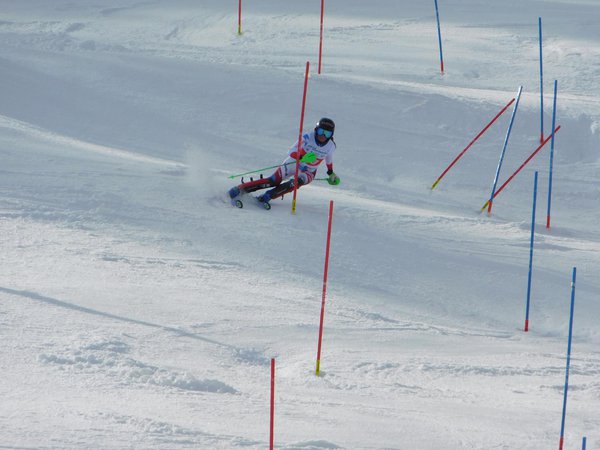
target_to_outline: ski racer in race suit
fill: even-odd
[[[326,161],[328,177],[327,181],[332,185],[340,184],[340,179],[333,171],[333,154],[336,148],[333,138],[335,127],[333,120],[326,118],[321,118],[312,132],[303,134],[299,152],[297,143],[290,148],[288,156],[271,176],[243,183],[230,189],[229,194],[232,199],[243,193],[250,193],[261,189],[272,188],[258,197],[259,201],[267,203],[271,200],[280,197],[294,189],[294,179],[296,168],[296,161],[300,160],[298,175],[298,188],[308,184],[314,180],[318,167],[322,161]],[[287,179],[289,181],[281,182]]]

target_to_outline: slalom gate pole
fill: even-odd
[[[586,450],[586,446],[587,438],[585,437],[583,437],[582,442],[582,450]]]
[[[469,149],[491,126],[510,106],[515,100],[515,97],[505,106],[479,133],[460,153],[443,172],[433,184],[431,187],[432,191],[446,174],[456,163]]]
[[[307,60],[306,65],[304,84],[303,96],[301,112],[299,134],[297,146],[296,157],[296,165],[294,179],[294,185],[292,205],[292,214],[296,214],[296,206],[298,183],[299,164],[300,158],[300,150],[302,146],[302,138],[304,117],[305,111],[309,70],[310,64]]]
[[[518,92],[515,105],[512,114],[508,129],[506,135],[503,147],[498,164],[495,175],[489,202],[488,205],[488,214],[491,214],[492,206],[496,188],[500,172],[507,147],[512,128],[518,107],[523,88],[520,85]]]
[[[274,450],[274,419],[275,397],[275,360],[273,357],[271,360],[271,384],[270,407],[270,438],[269,442],[270,442],[269,446],[270,450]]]
[[[241,35],[242,33],[242,0],[239,0],[238,5],[238,35]]]
[[[318,345],[316,367],[316,375],[320,376],[320,368],[321,354],[325,307],[326,292],[327,288],[328,269],[330,249],[333,209],[334,203],[331,199],[329,206],[329,215],[326,248],[323,283],[322,294],[322,300],[320,317],[320,321],[318,341]]]
[[[548,196],[547,217],[546,228],[549,229],[550,228],[551,214],[551,202],[552,190],[553,168],[554,151],[555,141],[554,133],[551,140],[549,173]],[[553,113],[552,120],[552,126],[554,129],[556,117],[557,88],[557,82],[555,79],[554,86]]]
[[[443,53],[442,44],[441,31],[439,15],[438,4],[437,0],[434,0],[435,4],[435,8],[437,23],[438,38],[439,44],[440,61],[441,71],[442,76],[444,73],[444,66]]]
[[[532,153],[521,165],[504,183],[501,187],[497,189],[494,195],[494,198],[500,194],[500,193],[510,182],[525,166],[551,139],[551,137],[561,129],[560,125],[555,128],[554,133],[550,136],[546,137],[543,143],[538,146]],[[488,200],[481,209],[482,213],[488,206],[490,200]]]
[[[540,110],[541,128],[541,132],[540,143],[544,141],[544,122],[543,115],[544,111],[543,90],[543,69],[542,46],[542,19],[540,16],[538,21],[539,27],[539,55],[540,77]]]
[[[574,306],[575,296],[576,272],[576,266],[573,270],[571,288],[571,302],[570,311],[569,330],[567,354],[566,373],[564,394],[562,414],[561,430],[559,446],[559,450],[563,450],[566,413],[567,399],[568,392],[569,374],[571,354],[572,335],[573,325]]]
[[[524,331],[528,333],[529,325],[529,318],[530,300],[532,277],[533,255],[534,240],[535,230],[535,225],[536,203],[537,194],[538,172],[536,171],[534,175],[533,205],[532,212],[532,223],[531,228],[530,247],[529,260],[528,283],[527,290],[526,307],[526,311]]]
[[[320,34],[319,51],[318,72],[319,76],[321,74],[322,60],[323,35],[324,17],[324,0],[321,0],[321,5],[320,26]]]

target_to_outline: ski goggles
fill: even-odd
[[[334,132],[327,130],[322,129],[324,128],[317,128],[316,132],[318,136],[324,136],[328,139],[330,139],[332,137],[333,133]]]

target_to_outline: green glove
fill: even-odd
[[[333,172],[328,176],[327,180],[330,185],[339,185],[341,181],[339,177]]]
[[[300,160],[300,162],[305,163],[313,163],[316,161],[317,157],[315,153],[311,151],[311,152],[306,153]]]

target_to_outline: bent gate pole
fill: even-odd
[[[441,180],[447,173],[458,161],[469,149],[491,126],[512,104],[515,100],[515,97],[487,124],[480,132],[460,153],[443,172],[433,184],[430,189],[433,190]]]
[[[494,194],[494,198],[499,195],[499,194],[509,183],[525,166],[551,139],[554,134],[558,132],[562,128],[559,124],[554,131],[554,133],[547,137],[522,164],[504,183],[501,187],[496,190]],[[482,213],[488,206],[489,200],[480,208]]]

